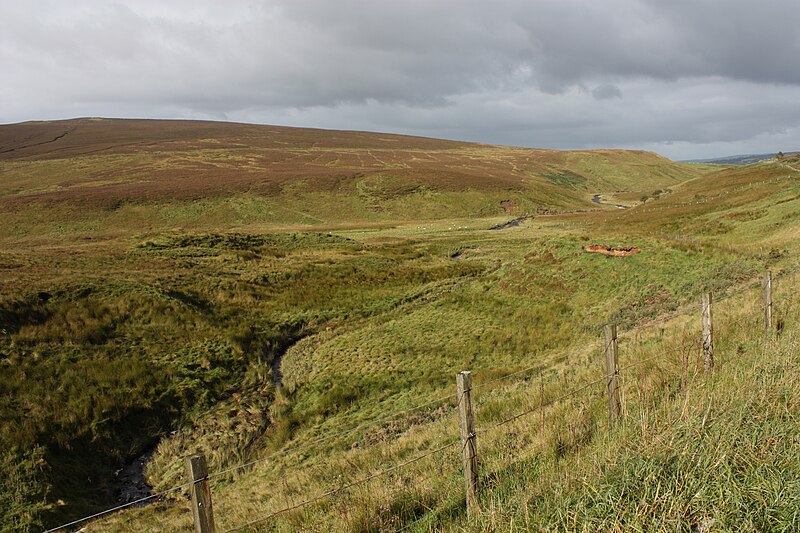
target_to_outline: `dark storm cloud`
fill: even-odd
[[[524,145],[559,147],[608,146],[647,146],[675,156],[694,156],[704,143],[731,143],[796,143],[774,149],[797,148],[800,35],[793,27],[800,18],[800,2],[789,0],[757,2],[736,0],[580,0],[470,2],[462,0],[420,1],[289,0],[282,2],[22,2],[0,0],[0,122],[82,115],[196,117],[394,131]]]

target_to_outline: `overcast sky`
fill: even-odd
[[[38,1],[0,0],[0,123],[85,116],[213,119],[296,126],[382,131],[543,148],[643,148],[681,159],[800,149],[800,0],[599,0],[426,0],[146,1]]]

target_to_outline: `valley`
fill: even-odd
[[[0,126],[0,417],[2,522],[32,531],[57,526],[120,504],[115,471],[152,450],[144,472],[154,494],[186,483],[182,457],[202,450],[213,474],[255,461],[251,467],[218,475],[212,486],[221,530],[231,528],[377,471],[388,456],[400,462],[457,434],[452,402],[436,402],[454,391],[454,374],[469,369],[479,385],[533,366],[543,394],[555,395],[599,373],[602,326],[614,322],[625,335],[626,356],[642,361],[662,352],[681,354],[663,365],[645,365],[630,398],[632,421],[613,436],[625,451],[621,471],[603,450],[612,433],[598,421],[603,403],[573,403],[554,414],[567,424],[575,411],[587,422],[564,433],[554,421],[537,434],[521,423],[510,436],[485,435],[479,445],[491,451],[481,528],[499,531],[532,518],[546,529],[650,527],[696,511],[687,492],[672,494],[677,508],[665,501],[617,518],[587,487],[608,485],[624,494],[649,485],[632,471],[658,483],[667,423],[682,428],[675,439],[694,433],[697,420],[689,409],[752,377],[750,358],[764,350],[751,289],[766,268],[777,273],[785,327],[764,376],[793,409],[798,405],[796,365],[787,365],[798,338],[793,290],[797,285],[800,179],[793,156],[742,167],[675,163],[652,153],[611,150],[562,152],[453,142],[396,135],[203,122],[78,119]],[[349,531],[464,530],[467,524],[460,493],[457,450],[449,448],[414,472],[427,479],[392,477],[377,489],[354,491],[254,526],[264,531],[323,530]],[[692,315],[704,290],[720,295],[720,359],[731,371],[692,397],[673,372],[697,353]],[[148,504],[80,524],[88,531],[171,531],[191,529],[191,515],[182,493],[171,493]],[[538,398],[539,384],[495,382],[477,414],[487,424]],[[800,435],[795,418],[782,425],[786,437],[763,445],[784,463],[782,483],[797,487],[800,464],[779,452]],[[374,427],[373,420],[429,402],[430,406]],[[783,407],[764,406],[763,428],[773,428]],[[592,246],[638,252],[615,257],[586,252]],[[711,496],[705,503],[732,519],[742,517]],[[783,507],[769,520],[791,524]],[[720,410],[718,426],[736,431]],[[782,491],[768,487],[747,502]],[[684,449],[711,444],[687,438]]]

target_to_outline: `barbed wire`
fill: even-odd
[[[474,385],[473,388],[478,389],[507,379],[522,374],[536,370],[542,371],[546,369],[543,369],[541,363],[533,366],[509,373],[491,380]],[[595,348],[599,343],[595,342],[583,347],[573,350],[570,352],[561,355],[560,357],[567,358]],[[529,353],[528,355],[533,355],[535,354]]]
[[[616,373],[621,373],[630,369],[644,364],[651,361],[658,359],[663,359],[665,354],[662,353],[645,359],[634,362],[618,369]],[[676,350],[665,353],[667,355],[682,355],[681,351]]]
[[[536,412],[557,402],[572,396],[608,379],[607,375],[602,377],[602,378],[595,380],[569,392],[561,395],[535,407],[518,414],[485,428],[475,431],[475,435],[485,433],[523,417],[534,412]]]

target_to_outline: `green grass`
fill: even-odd
[[[644,246],[645,252],[621,261],[583,253],[587,239],[578,229],[534,225],[501,232],[432,228],[433,235],[417,237],[414,229],[373,231],[366,240],[350,238],[358,232],[161,235],[138,240],[105,259],[104,279],[89,279],[40,303],[33,294],[8,313],[29,320],[7,335],[12,347],[5,357],[15,372],[6,383],[19,383],[6,394],[36,408],[23,420],[6,411],[20,433],[6,437],[13,442],[47,442],[56,452],[51,459],[54,474],[50,479],[52,498],[65,501],[49,518],[54,522],[112,504],[111,488],[76,487],[69,483],[87,450],[104,460],[95,476],[111,480],[110,470],[174,427],[179,433],[163,441],[148,472],[158,490],[182,483],[181,457],[197,449],[205,450],[214,471],[342,427],[349,427],[450,390],[453,372],[469,367],[481,378],[533,364],[555,365],[559,353],[591,340],[610,317],[628,326],[680,307],[713,279],[717,289],[757,274],[763,263],[715,249],[665,246],[657,241],[603,241]],[[274,355],[304,336],[282,359],[284,388],[278,393],[270,383],[270,364]],[[73,277],[96,255],[63,257],[59,275]],[[451,249],[469,248],[467,258],[454,262]],[[80,389],[104,391],[101,397],[82,395]],[[61,447],[84,443],[77,455]],[[108,278],[109,271],[129,279]],[[119,431],[133,426],[133,434]]]
[[[663,362],[634,370],[624,383],[627,410],[621,425],[612,431],[601,429],[605,415],[601,409],[588,408],[586,414],[591,435],[565,455],[541,446],[504,464],[489,458],[486,477],[497,480],[481,499],[485,509],[473,527],[483,530],[505,530],[513,524],[521,529],[573,530],[686,531],[704,527],[711,531],[772,530],[795,530],[800,523],[797,511],[800,500],[800,462],[792,451],[800,439],[800,426],[794,412],[800,400],[797,349],[798,338],[795,324],[776,341],[764,344],[759,321],[756,291],[750,291],[747,300],[740,298],[719,304],[720,312],[716,373],[709,376],[694,374],[671,355],[669,348],[681,350],[673,340],[662,340]],[[436,527],[448,530],[467,528],[462,518]],[[793,318],[798,308],[784,304],[784,312]],[[622,355],[637,359],[646,354],[624,350]]]
[[[587,179],[581,176],[568,172],[557,174],[550,174],[545,177],[551,182],[565,189],[576,190],[580,189],[585,190],[586,188]]]
[[[4,201],[62,190],[58,200],[45,195],[0,211],[0,223],[10,231],[0,238],[0,442],[6,452],[0,461],[0,522],[15,530],[39,530],[114,505],[114,469],[158,442],[146,475],[157,491],[183,483],[182,456],[205,451],[212,472],[293,447],[451,393],[455,372],[471,368],[478,383],[530,366],[541,371],[545,397],[555,397],[602,372],[598,344],[603,324],[613,320],[630,333],[621,346],[626,362],[673,351],[681,354],[662,365],[646,366],[626,383],[626,420],[613,434],[606,429],[600,388],[550,409],[544,432],[530,419],[479,437],[485,451],[483,509],[474,526],[465,522],[456,447],[277,519],[263,529],[289,531],[310,527],[347,531],[393,530],[413,523],[419,531],[517,528],[654,530],[696,525],[710,516],[723,531],[738,520],[757,529],[792,528],[797,466],[788,453],[799,434],[780,409],[796,405],[795,375],[788,364],[797,335],[789,324],[794,277],[783,282],[785,333],[773,347],[760,344],[753,293],[742,293],[719,307],[720,373],[687,381],[684,358],[696,354],[694,317],[699,293],[710,289],[721,298],[748,285],[767,267],[782,273],[798,269],[796,190],[785,165],[773,163],[696,178],[710,169],[673,165],[654,155],[615,151],[562,153],[409,140],[402,150],[379,148],[379,140],[348,133],[346,142],[314,132],[325,146],[277,150],[259,129],[244,147],[219,132],[229,147],[210,146],[208,137],[164,140],[159,149],[130,154],[125,144],[104,155],[73,153],[0,162]],[[222,477],[212,484],[221,529],[231,527],[425,453],[458,435],[451,400]],[[153,506],[129,510],[88,526],[91,531],[167,531],[190,527],[185,500],[172,496]],[[482,427],[537,404],[540,392],[536,370],[529,379],[495,385],[477,395]],[[669,187],[673,192],[628,211],[549,214],[589,208],[587,193],[639,194]],[[585,245],[639,246],[643,252],[620,260],[583,252]],[[511,217],[499,205],[506,199],[518,204],[516,215],[533,214],[518,227],[486,231]],[[733,396],[749,379],[764,385],[752,398]],[[702,417],[711,400],[723,406],[709,427]],[[273,384],[272,361],[281,356],[282,389]],[[787,501],[760,512],[758,502],[773,502],[783,492]],[[285,168],[287,154],[299,159]]]
[[[409,526],[410,531],[606,530],[663,531],[695,529],[705,524],[715,531],[796,529],[800,465],[793,452],[800,438],[800,425],[793,414],[800,403],[797,369],[798,328],[787,320],[799,311],[791,296],[798,278],[782,278],[776,298],[785,322],[777,341],[763,342],[758,290],[741,291],[716,303],[717,367],[713,375],[703,375],[697,360],[697,321],[679,319],[623,336],[620,348],[621,367],[659,355],[655,361],[623,371],[623,418],[616,428],[609,430],[602,383],[547,408],[542,429],[537,407],[541,396],[552,399],[602,374],[597,343],[566,364],[544,371],[541,393],[537,372],[475,390],[481,478],[480,510],[470,522],[465,519],[458,447],[451,447],[404,468],[259,525],[258,531],[287,531],[315,527],[344,531],[371,531]],[[456,419],[451,400],[286,457],[278,457],[213,486],[218,524],[223,528],[240,524],[426,453],[458,438]],[[190,518],[184,503],[138,510],[97,524],[98,531],[188,527]],[[533,407],[533,414],[493,430],[493,424]]]

